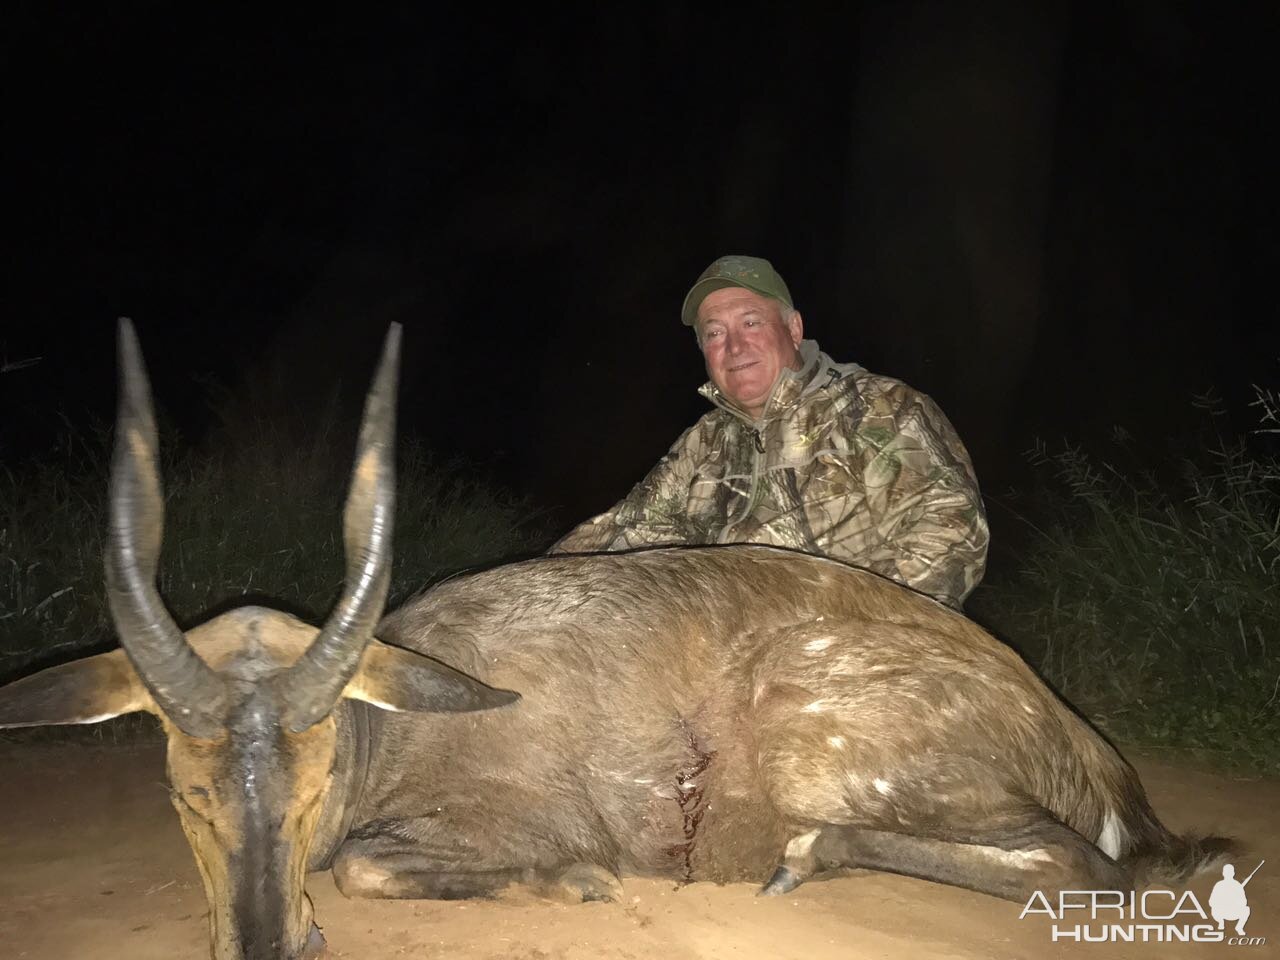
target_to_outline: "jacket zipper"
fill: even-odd
[[[738,517],[728,523],[722,530],[718,539],[720,543],[727,543],[732,532],[739,523],[750,515],[754,508],[760,480],[762,456],[766,449],[761,430],[756,425],[751,428],[754,452],[752,460],[752,471],[750,484],[743,510]]]
[[[761,459],[766,450],[763,434],[757,423],[750,426],[754,448],[751,485],[748,492],[744,509],[738,517],[728,522],[717,537],[719,543],[726,543],[737,525],[749,516],[754,508],[759,486],[761,470]],[[739,411],[727,404],[720,396],[718,390],[713,390],[707,398],[745,423],[747,418]],[[843,373],[833,367],[826,372],[827,382],[820,387],[827,390],[843,377]]]

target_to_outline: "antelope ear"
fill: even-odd
[[[382,709],[397,712],[464,712],[484,710],[507,705],[519,699],[519,693],[490,687],[462,672],[421,654],[371,639],[362,656],[359,668],[342,693],[345,697],[364,701]]]
[[[160,713],[122,648],[113,651],[50,668],[0,688],[0,728],[68,724],[84,724],[100,722],[125,713],[143,711]]]

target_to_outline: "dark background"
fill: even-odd
[[[1118,427],[1159,447],[1193,435],[1193,396],[1216,389],[1238,426],[1248,426],[1251,383],[1275,383],[1280,366],[1274,290],[1280,251],[1276,227],[1274,45],[1280,17],[1235,4],[862,3],[826,8],[646,4],[566,13],[471,4],[432,12],[212,12],[158,4],[100,5],[73,12],[19,4],[5,12],[6,285],[0,334],[0,457],[10,466],[46,454],[64,427],[111,419],[116,316],[135,319],[164,415],[195,444],[211,429],[220,386],[263,415],[317,416],[334,395],[344,415],[356,412],[388,321],[406,324],[400,430],[532,497],[562,529],[620,498],[703,410],[701,360],[677,313],[686,288],[712,259],[727,252],[768,256],[788,281],[811,335],[832,357],[904,379],[938,399],[969,446],[988,495],[1024,479],[1024,453],[1037,438],[1097,442]]]

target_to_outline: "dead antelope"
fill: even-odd
[[[124,649],[43,671],[0,691],[0,726],[87,723],[142,709],[158,715],[166,731],[172,797],[207,889],[214,957],[224,960],[313,957],[324,946],[303,888],[305,871],[332,868],[341,891],[355,897],[442,898],[485,896],[517,881],[599,900],[617,897],[622,874],[763,882],[763,894],[783,894],[817,873],[848,866],[893,871],[1020,901],[1036,889],[1126,889],[1149,878],[1177,879],[1201,865],[1226,842],[1175,837],[1155,818],[1133,769],[1005,647],[962,616],[889,580],[827,560],[760,546],[657,549],[629,554],[545,557],[444,582],[378,623],[388,586],[394,489],[392,456],[399,329],[392,328],[366,406],[344,523],[348,586],[321,630],[269,608],[246,607],[220,616],[183,635],[165,610],[154,584],[162,531],[162,500],[149,389],[133,330],[121,328],[122,389],[110,494],[110,532],[106,563],[111,610]]]

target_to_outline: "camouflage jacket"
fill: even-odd
[[[801,344],[802,370],[782,373],[759,420],[754,422],[708,382],[699,391],[717,407],[682,435],[652,471],[616,507],[576,527],[551,549],[557,553],[623,550],[656,544],[767,543],[832,557],[890,577],[957,608],[981,579],[985,565],[989,529],[969,455],[944,414],[929,397],[896,380],[873,374],[855,364],[835,364],[810,340]]]

